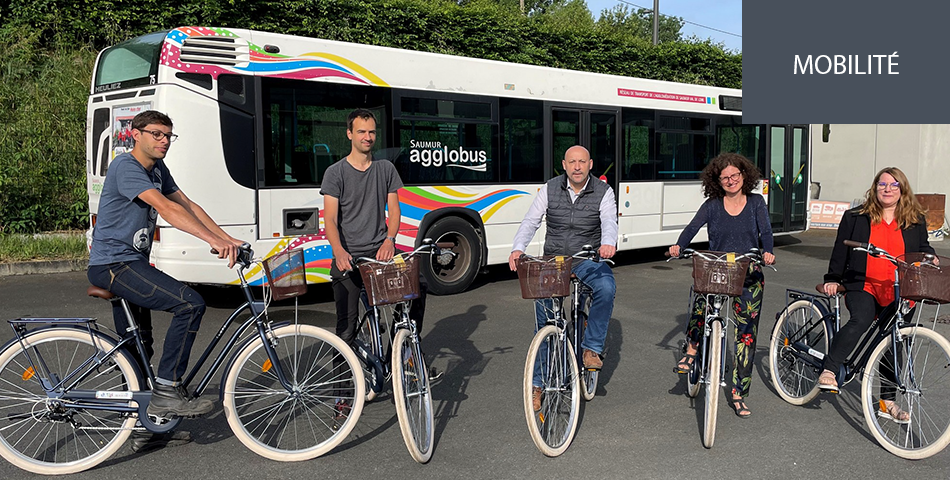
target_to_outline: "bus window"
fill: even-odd
[[[443,121],[419,120],[400,120],[394,122],[395,130],[394,135],[399,145],[399,155],[393,161],[403,181],[408,184],[459,183],[480,183],[497,181],[497,164],[494,148],[497,129],[494,125]]]
[[[273,79],[262,79],[262,85],[264,98],[265,124],[264,186],[319,185],[327,168],[333,163],[349,154],[351,145],[346,135],[346,118],[355,108],[365,108],[373,112],[377,119],[377,133],[376,144],[380,149],[386,145],[385,124],[387,91],[370,87]]]
[[[654,161],[652,140],[654,131],[654,112],[631,109],[624,109],[623,114],[621,155],[622,159],[622,180],[651,180],[655,179],[656,162]]]
[[[100,92],[154,83],[157,72],[159,55],[164,40],[168,31],[162,31],[131,39],[106,50],[101,56],[96,71],[94,83],[94,92]]]
[[[672,116],[660,115],[657,137],[657,155],[659,162],[656,174],[657,179],[698,179],[701,171],[712,157],[714,142],[714,137],[711,130],[711,120],[707,118]]]
[[[717,128],[717,133],[719,145],[719,152],[728,152],[741,154],[752,161],[760,171],[765,171],[766,155],[765,145],[766,139],[762,132],[762,125],[742,125],[733,119],[728,124],[722,123]]]
[[[515,99],[501,99],[500,106],[502,136],[501,171],[501,181],[516,183],[535,183],[544,181],[543,142],[543,111],[541,102]]]

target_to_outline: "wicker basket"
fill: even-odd
[[[715,257],[717,260],[709,260],[702,258],[698,255],[693,255],[693,269],[694,291],[699,294],[718,294],[736,297],[741,295],[746,275],[750,264],[750,260],[743,260],[731,262],[727,261],[727,253],[722,252],[704,251],[703,255]]]
[[[543,256],[536,259],[524,257],[519,261],[517,269],[523,298],[528,299],[540,299],[558,297],[564,297],[570,294],[570,277],[572,269],[572,257]]]
[[[387,305],[415,299],[419,297],[420,288],[419,263],[416,256],[412,256],[403,261],[397,260],[390,264],[366,263],[359,265],[359,270],[367,295],[368,300],[371,306]]]
[[[304,255],[302,248],[284,251],[267,258],[263,262],[264,270],[273,295],[273,300],[277,301],[295,297],[306,293],[307,288]]]
[[[909,253],[899,257],[898,270],[901,294],[902,298],[916,301],[929,300],[941,303],[950,303],[950,258],[922,253]]]

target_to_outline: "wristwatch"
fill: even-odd
[[[389,240],[391,240],[394,245],[396,241],[396,237],[395,236],[391,236],[386,238]]]

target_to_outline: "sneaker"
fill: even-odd
[[[162,417],[194,417],[206,414],[213,410],[213,400],[206,398],[188,399],[184,388],[180,387],[156,384],[152,390],[151,399],[147,408],[147,414]]]
[[[139,453],[143,453],[167,447],[173,447],[182,445],[192,442],[192,437],[189,431],[174,431],[161,434],[154,433],[147,431],[140,431],[136,430],[131,433],[129,440],[130,447],[133,452]]]
[[[532,390],[532,402],[534,411],[537,412],[541,410],[542,404],[542,400],[543,388],[535,386]]]
[[[829,370],[825,369],[820,375],[818,381],[820,390],[835,394],[839,393],[839,386],[835,374]]]
[[[603,362],[600,357],[600,355],[588,349],[583,349],[583,361],[585,368],[592,370],[600,370],[603,366]]]
[[[910,414],[902,409],[892,400],[879,400],[879,409],[877,413],[878,417],[890,420],[898,424],[910,424]]]

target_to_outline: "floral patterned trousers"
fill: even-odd
[[[733,309],[736,326],[735,331],[735,349],[736,355],[733,376],[733,383],[734,387],[742,397],[748,396],[751,383],[759,317],[764,290],[764,276],[760,266],[752,265],[747,273],[742,294],[733,299]],[[689,341],[698,344],[702,336],[702,328],[704,324],[706,300],[704,295],[696,295],[686,333]]]

